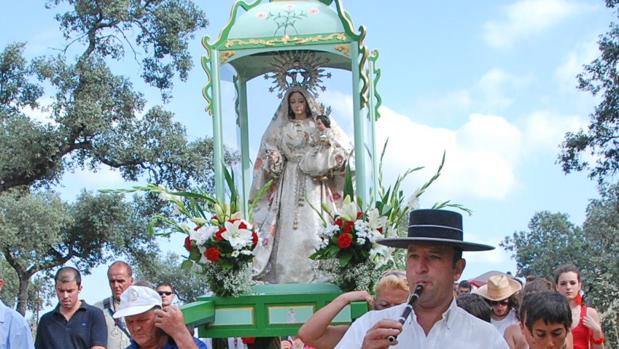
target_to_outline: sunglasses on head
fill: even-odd
[[[158,291],[158,294],[161,296],[165,295],[168,296],[172,295],[172,292],[168,291]]]
[[[509,299],[504,299],[506,300],[496,301],[490,301],[490,303],[492,306],[499,305],[499,304],[502,305],[508,305],[509,303]]]

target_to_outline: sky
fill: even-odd
[[[493,252],[465,253],[467,266],[462,277],[467,280],[489,270],[516,272],[515,261],[497,245],[504,237],[525,229],[535,213],[542,210],[567,213],[574,224],[582,225],[588,200],[597,197],[596,185],[584,173],[564,174],[556,162],[563,134],[586,126],[596,103],[595,97],[577,89],[576,75],[599,54],[596,42],[600,34],[606,32],[613,15],[600,0],[564,0],[392,1],[343,0],[356,28],[363,24],[368,30],[365,45],[380,52],[378,66],[383,72],[378,88],[383,101],[377,126],[378,146],[389,140],[384,166],[387,186],[409,167],[426,166],[405,181],[404,190],[409,196],[434,173],[444,150],[447,154],[443,174],[420,200],[420,207],[429,207],[437,201],[451,200],[472,209],[473,215],[464,217],[464,239],[498,246]],[[186,82],[177,81],[172,101],[164,107],[174,112],[192,139],[212,135],[211,118],[203,111],[206,106],[200,92],[207,78],[199,66],[199,57],[206,54],[200,43],[201,36],[216,37],[228,21],[232,0],[195,1],[206,13],[210,25],[191,42],[195,66]],[[44,9],[44,2],[11,1],[5,4],[0,15],[0,48],[14,41],[27,41],[26,56],[31,57],[55,53],[63,42],[51,10]],[[256,152],[261,134],[279,102],[260,77],[249,83],[250,132],[252,159]],[[319,99],[332,107],[332,117],[352,136],[351,73],[336,71]],[[81,190],[130,187],[134,183],[124,183],[116,172],[103,168],[96,173],[81,171],[67,174],[57,189],[63,198],[72,201]],[[222,90],[225,144],[236,147],[233,111],[234,90],[231,84],[223,83]],[[104,266],[84,279],[83,297],[91,303],[108,295]],[[131,57],[113,64],[115,71],[131,77],[153,106],[161,103],[158,92],[138,82],[139,72]],[[162,249],[182,253],[182,236],[160,241]],[[32,117],[45,121],[45,113],[39,110],[28,110]]]

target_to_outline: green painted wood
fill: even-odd
[[[367,172],[366,165],[366,152],[365,148],[366,144],[365,137],[364,121],[361,115],[361,103],[360,88],[359,84],[360,80],[359,53],[360,54],[358,45],[351,43],[351,55],[352,59],[351,63],[352,77],[353,114],[354,128],[355,162],[355,175],[356,187],[355,192],[356,196],[361,198],[364,205],[368,205],[368,195],[366,181]]]
[[[330,284],[280,284],[278,285],[258,285],[251,288],[248,292],[237,297],[200,297],[198,301],[183,307],[183,312],[188,318],[186,322],[193,325],[198,324],[199,335],[206,338],[287,336],[296,334],[300,326],[312,316],[314,312],[327,304],[340,294],[341,290],[337,286]],[[349,323],[369,310],[366,302],[353,302],[338,314],[333,323]],[[203,317],[199,316],[202,311]]]
[[[221,108],[220,77],[219,52],[216,50],[212,50],[210,58],[211,64],[211,86],[213,94],[211,104],[211,109],[213,113],[213,127],[214,149],[214,163],[213,163],[215,175],[215,189],[216,197],[220,202],[225,202],[225,180],[223,172],[224,162],[224,154],[222,122]]]
[[[247,204],[249,198],[252,176],[252,170],[249,155],[249,127],[248,118],[247,95],[247,80],[243,77],[239,77],[236,84],[238,96],[238,113],[237,126],[239,130],[240,138],[241,160],[241,186],[240,195],[243,217],[248,218],[249,214]]]

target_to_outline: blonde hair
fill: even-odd
[[[375,287],[375,293],[377,295],[387,289],[396,289],[405,291],[410,293],[410,289],[407,282],[405,273],[402,271],[396,270],[394,271],[388,271],[383,274],[377,283]]]

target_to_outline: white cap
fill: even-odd
[[[113,318],[118,318],[140,314],[141,314],[150,310],[154,307],[162,308],[162,302],[161,298],[157,292],[149,287],[139,286],[129,286],[121,295],[120,300],[120,304],[117,311],[114,313]]]

